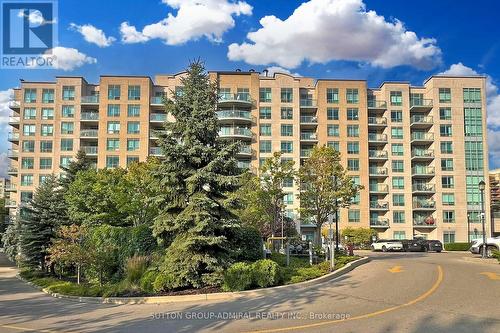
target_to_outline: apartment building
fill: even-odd
[[[283,159],[293,160],[297,167],[309,156],[314,145],[328,145],[341,152],[342,162],[357,183],[364,186],[349,209],[340,209],[340,227],[366,227],[376,230],[380,238],[411,238],[418,236],[450,242],[479,237],[470,230],[479,229],[481,206],[478,183],[488,175],[488,159],[486,139],[486,110],[485,77],[462,77],[432,76],[419,88],[404,82],[384,82],[377,88],[369,88],[364,80],[338,80],[297,77],[279,73],[269,76],[254,72],[210,72],[210,77],[218,82],[220,97],[217,113],[220,121],[220,136],[229,140],[241,140],[244,144],[238,155],[240,167],[258,171],[259,165],[275,151],[281,151]],[[163,110],[162,97],[182,92],[181,79],[184,73],[174,75],[157,75],[154,80],[146,76],[101,76],[98,84],[91,84],[81,77],[56,77],[55,82],[38,82],[22,81],[11,104],[13,114],[10,120],[13,132],[9,134],[11,167],[9,171],[15,191],[7,204],[14,212],[17,207],[31,198],[33,191],[48,174],[59,172],[61,165],[66,165],[80,148],[94,159],[97,168],[126,167],[129,163],[160,155],[155,139],[155,131],[165,121],[173,121]],[[308,238],[314,237],[314,224],[301,220],[297,213],[298,204],[296,183],[290,181],[284,184],[286,213],[296,220],[298,230]],[[485,203],[488,208],[490,197],[488,188]]]
[[[500,236],[500,169],[490,170],[489,176],[491,195],[491,221],[492,235],[496,236]]]
[[[6,197],[6,193],[5,190],[8,184],[8,180],[5,178],[0,178],[0,198],[4,198]]]

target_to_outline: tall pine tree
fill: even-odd
[[[173,94],[172,100],[166,100],[166,109],[177,121],[165,123],[165,131],[160,134],[159,144],[165,157],[158,168],[155,175],[163,192],[159,199],[161,206],[160,214],[155,220],[153,228],[155,235],[165,242],[172,240],[166,251],[162,272],[169,282],[163,288],[200,287],[216,284],[220,282],[223,269],[229,265],[230,240],[234,228],[238,227],[238,219],[228,210],[226,193],[236,190],[239,180],[237,165],[234,157],[239,147],[239,143],[228,143],[218,138],[219,125],[215,110],[218,101],[217,86],[209,78],[202,63],[198,61],[190,65],[185,76],[182,80],[183,89],[182,94]]]
[[[78,172],[88,170],[92,168],[92,162],[83,150],[79,150],[76,155],[74,160],[73,160],[66,166],[60,166],[63,172],[60,178],[60,183],[66,191],[70,185],[75,179]]]

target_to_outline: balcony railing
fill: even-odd
[[[252,151],[251,146],[247,145],[243,145],[242,147],[241,145],[239,152],[237,153],[241,154],[250,155],[252,154]]]
[[[8,104],[9,108],[15,110],[19,109],[21,104],[19,100],[10,100]]]
[[[167,115],[165,114],[157,113],[153,113],[151,114],[150,115],[150,121],[155,122],[165,122],[167,119]]]
[[[246,170],[250,168],[250,161],[243,161],[239,160],[238,162],[237,160],[237,168],[242,170]]]
[[[413,149],[411,155],[413,157],[422,157],[422,158],[426,157],[430,158],[434,158],[434,150],[426,149]]]
[[[230,93],[222,93],[220,94],[219,95],[219,102],[233,102],[231,101],[244,102],[251,103],[252,101],[251,97],[249,93],[238,93],[234,94]]]
[[[413,208],[416,209],[434,209],[435,207],[435,202],[436,201],[428,199],[430,200],[413,200]]]
[[[19,124],[20,121],[20,117],[18,116],[10,116],[9,119],[9,124]]]
[[[311,99],[307,98],[308,99],[300,99],[300,107],[316,107],[317,105],[317,101],[315,99]]]
[[[14,149],[9,149],[7,153],[7,156],[10,158],[17,158],[19,155],[19,151]]]
[[[237,110],[226,110],[222,111],[217,111],[216,113],[219,120],[228,119],[236,119],[251,120],[251,114],[249,111]]]
[[[96,146],[81,146],[80,149],[84,151],[87,155],[96,155],[98,152],[98,147]]]
[[[368,124],[371,125],[386,125],[387,123],[387,118],[385,117],[368,117]]]
[[[149,152],[150,155],[154,156],[158,156],[162,155],[162,152],[160,147],[150,147]]]
[[[430,166],[426,166],[428,167],[413,167],[412,170],[412,175],[434,175],[435,173],[435,168]]]
[[[252,134],[251,130],[247,128],[227,127],[222,127],[219,132],[219,136],[223,137],[238,136],[249,138],[252,138]]]
[[[385,167],[369,167],[369,174],[372,175],[387,175],[388,173],[388,169]]]
[[[368,100],[367,103],[368,108],[375,109],[385,109],[387,108],[387,104],[386,101],[378,100]]]
[[[5,203],[5,207],[9,208],[16,207],[17,205],[15,200],[6,200]]]
[[[434,136],[433,133],[414,132],[412,133],[411,134],[411,140],[420,141],[432,141],[434,140]]]
[[[388,185],[386,184],[373,184],[369,186],[369,191],[372,192],[380,192],[384,193],[388,192]]]
[[[415,192],[435,192],[435,185],[433,184],[420,183],[416,184],[413,184],[412,187],[412,191]]]
[[[4,189],[6,193],[7,192],[16,192],[17,190],[16,185],[14,184],[9,184],[7,185],[6,185]]]
[[[388,152],[384,150],[369,150],[369,156],[370,158],[374,158],[387,159],[388,157]]]
[[[388,227],[389,225],[389,221],[387,218],[379,217],[377,218],[370,218],[370,226],[373,227]]]
[[[150,104],[155,105],[163,105],[163,97],[159,96],[153,96],[155,97],[151,97],[150,102]]]
[[[303,157],[310,157],[312,153],[312,149],[301,149],[300,152],[300,156]]]
[[[95,121],[99,120],[99,113],[95,112],[82,112],[81,115],[81,120],[87,120]]]
[[[432,99],[425,99],[417,97],[412,97],[414,98],[410,98],[410,107],[431,107],[433,106],[433,102]]]
[[[435,227],[436,225],[436,219],[432,216],[418,216],[413,218],[413,224],[414,226],[423,227]]]
[[[308,123],[317,124],[318,121],[316,116],[300,116],[300,123]]]
[[[368,139],[369,141],[382,142],[387,142],[387,136],[386,134],[370,133],[368,135]]]
[[[300,136],[301,140],[317,140],[317,134],[315,133],[301,133]]]
[[[18,169],[13,167],[9,167],[7,173],[10,175],[16,175],[18,173]]]
[[[415,115],[410,118],[410,122],[412,125],[415,124],[428,124],[432,125],[433,123],[433,117],[429,116],[428,116]]]
[[[98,137],[98,130],[96,129],[85,129],[80,131],[80,137]]]
[[[371,201],[370,204],[370,208],[373,209],[388,209],[389,205],[387,201]]]
[[[99,104],[99,97],[98,95],[95,95],[91,96],[82,96],[81,99],[81,103],[84,104]]]
[[[8,137],[8,141],[19,141],[19,133],[13,132],[9,132]]]

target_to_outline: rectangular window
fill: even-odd
[[[391,152],[393,156],[403,156],[404,152],[403,145],[402,143],[393,143],[395,144],[391,144]]]
[[[44,104],[50,103],[54,103],[54,89],[43,89],[42,92],[42,103],[46,103]]]
[[[400,123],[402,122],[402,111],[391,111],[391,122]]]
[[[294,181],[292,177],[288,178],[285,178],[284,177],[282,186],[285,187],[293,187],[293,185]]]
[[[464,120],[465,136],[477,136],[482,137],[483,131],[482,116],[482,112],[481,108],[464,108]]]
[[[348,171],[359,171],[359,159],[349,159],[348,158],[347,163],[348,161],[347,166]]]
[[[140,105],[128,105],[127,108],[127,116],[130,117],[139,117],[140,115]],[[118,112],[119,114],[119,111]]]
[[[118,151],[119,149],[120,144],[120,140],[118,139],[112,139],[108,138],[107,140],[106,149],[108,151]]]
[[[440,120],[450,120],[452,119],[452,115],[451,108],[441,108],[439,109],[440,115]]]
[[[107,110],[107,116],[110,117],[119,117],[120,115],[120,105],[116,104],[109,104]]]
[[[360,150],[359,146],[359,142],[348,142],[347,145],[347,153],[350,154],[359,154],[359,150]]]
[[[404,161],[402,160],[393,160],[392,163],[392,171],[395,172],[404,172]]]
[[[46,140],[42,140],[41,142],[40,140],[40,152],[45,153],[51,153],[53,150],[53,142],[51,141]]]
[[[348,125],[347,128],[347,136],[350,137],[359,137],[359,126],[357,125]]]
[[[272,100],[272,93],[271,88],[267,88],[260,88],[259,91],[259,98],[260,102],[271,102]]]
[[[32,186],[33,184],[33,175],[31,174],[22,174],[21,177],[21,186]]]
[[[61,151],[73,151],[73,139],[70,139],[65,138],[61,139]]]
[[[327,143],[327,147],[335,149],[336,151],[340,151],[340,143],[337,141],[328,141]]]
[[[481,103],[481,92],[480,88],[464,88],[463,91],[463,99],[464,103]]]
[[[24,102],[27,103],[36,103],[36,96],[37,92],[36,89],[25,89],[24,94]]]
[[[23,118],[26,120],[32,120],[36,119],[36,108],[25,108],[23,111]]]
[[[337,108],[327,108],[327,120],[339,120],[339,109]]]
[[[260,153],[271,153],[272,149],[272,142],[269,140],[261,140],[259,144],[259,149]]]
[[[127,156],[126,160],[127,166],[129,166],[133,163],[135,163],[139,162],[139,157],[137,156]]]
[[[45,169],[43,170],[52,169],[52,158],[40,158],[40,169]]]
[[[327,135],[330,137],[339,137],[339,125],[333,125],[329,124],[328,126],[327,124]]]
[[[41,136],[53,136],[53,125],[51,124],[42,124],[41,127]]]
[[[390,94],[390,101],[391,105],[396,106],[402,106],[402,92],[400,91],[391,91]]]
[[[139,150],[140,144],[140,140],[138,139],[127,139],[127,151],[135,151]]]
[[[271,124],[261,124],[259,130],[260,137],[261,136],[271,136]]]
[[[339,103],[339,92],[337,88],[327,88],[326,93],[327,103],[331,104],[334,103]]]
[[[455,221],[455,213],[452,209],[451,211],[443,211],[443,222],[446,223],[454,223]]]
[[[139,134],[140,132],[140,124],[141,123],[133,121],[135,122],[128,122],[127,125],[127,133],[130,134]]]
[[[62,93],[62,99],[66,101],[71,101],[75,100],[75,87],[73,86],[63,86]]]
[[[293,118],[293,109],[290,107],[282,107],[281,110],[281,119],[286,120],[292,120]]]
[[[24,124],[23,127],[23,135],[26,136],[35,136],[36,126],[33,124]]]
[[[401,127],[392,127],[391,130],[391,138],[396,139],[403,139],[403,128]]]
[[[119,156],[106,156],[106,167],[109,168],[115,168],[119,167]]]
[[[359,223],[360,221],[360,210],[356,209],[349,209],[348,212],[348,222],[353,223]]]
[[[450,141],[444,141],[440,143],[440,150],[442,154],[452,154],[453,152],[452,142]]]
[[[405,212],[403,211],[394,211],[393,214],[393,223],[405,223]]]
[[[347,120],[359,120],[359,113],[357,108],[348,108],[347,111]]]
[[[111,121],[107,123],[107,130],[108,134],[119,134],[120,132],[120,122],[115,122]]]
[[[259,118],[262,119],[271,119],[272,115],[271,107],[261,107],[259,111]]]
[[[34,158],[32,157],[23,157],[21,160],[21,169],[33,169],[34,167]]]
[[[283,203],[286,205],[293,205],[294,200],[294,196],[293,193],[285,193],[283,199]]]
[[[54,118],[54,109],[52,108],[42,108],[41,113],[42,120],[53,120]]]
[[[293,101],[293,89],[291,88],[281,88],[281,102],[284,103],[292,103]]]
[[[443,137],[451,137],[452,135],[452,125],[440,125],[440,136]]]
[[[348,104],[355,104],[359,103],[359,96],[358,89],[354,88],[355,89],[346,89],[346,99]]]
[[[443,234],[443,241],[445,244],[450,243],[455,243],[455,231],[444,231]]]
[[[452,176],[443,176],[441,180],[442,182],[442,188],[444,188],[449,189],[454,188],[454,177]]]
[[[61,113],[62,117],[69,118],[73,118],[75,113],[74,110],[74,106],[72,105],[64,105],[63,104]]]
[[[482,176],[471,176],[467,175],[466,178],[466,190],[467,204],[470,205],[474,205],[478,206],[481,205],[481,196],[479,188],[479,185],[478,185],[480,181],[484,181],[484,177]]]
[[[35,141],[31,140],[23,140],[22,143],[22,152],[34,152],[35,148]]]
[[[178,97],[182,97],[184,94],[184,87],[182,86],[175,86],[175,95]]]
[[[33,192],[26,191],[22,191],[24,192],[21,192],[21,202],[24,203],[30,203],[33,198]],[[22,209],[21,212],[23,211]]]
[[[393,234],[393,238],[397,240],[404,240],[406,239],[406,235],[405,231],[394,231]]]
[[[289,141],[282,141],[281,144],[281,152],[284,153],[292,153],[293,151],[293,142]]]
[[[111,100],[120,100],[121,91],[120,86],[121,85],[109,85],[108,88],[108,99]]]
[[[293,125],[289,124],[282,124],[281,127],[281,136],[293,136]]]
[[[131,85],[129,86],[128,87],[128,100],[140,100],[141,96],[140,86],[138,85]]]
[[[393,177],[392,180],[392,188],[395,189],[404,189],[404,177]]]
[[[449,88],[439,88],[439,102],[442,103],[451,103],[451,89]]]
[[[453,171],[453,159],[441,159],[441,170],[444,171]]]
[[[451,206],[455,205],[455,198],[453,193],[443,193],[442,196],[442,204],[445,206]]]
[[[360,203],[360,193],[358,192],[351,200],[351,204],[354,205],[359,205]]]
[[[73,134],[74,132],[74,123],[72,122],[62,122],[61,125],[61,134]]]
[[[49,177],[49,175],[40,175],[39,178],[39,183],[40,185],[44,183]]]
[[[68,166],[71,161],[71,156],[61,156],[60,159],[60,166],[64,167],[68,167]]]
[[[484,169],[483,149],[483,145],[482,141],[465,141],[465,150],[466,170],[471,171],[480,171]]]
[[[405,205],[404,194],[393,194],[393,206],[395,206],[404,207]]]

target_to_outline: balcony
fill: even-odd
[[[429,111],[433,108],[433,103],[432,99],[425,99],[417,97],[416,98],[414,97],[415,98],[410,98],[410,111]]]
[[[9,119],[8,124],[12,126],[19,126],[20,121],[20,117],[18,116],[10,116]]]
[[[252,150],[250,145],[243,145],[242,147],[241,145],[239,152],[238,150],[237,155],[245,156],[247,157],[252,155]]]
[[[15,159],[17,159],[19,156],[19,151],[15,149],[9,149],[7,153],[8,158]]]
[[[90,96],[82,96],[81,99],[81,104],[84,105],[98,105],[99,103],[99,95],[94,95]]]
[[[6,200],[5,203],[5,208],[16,208],[17,206],[16,201],[14,200]]]
[[[248,139],[252,139],[252,134],[251,130],[247,128],[231,127],[222,127],[219,131],[219,137],[224,138],[237,138]]]
[[[229,104],[240,105],[244,106],[249,107],[252,105],[252,100],[250,94],[245,92],[246,93],[235,93],[237,94],[225,93],[219,94],[219,105]]]
[[[377,200],[379,201],[371,201],[370,204],[370,209],[373,210],[378,210],[387,211],[389,208],[389,204],[387,201],[383,201]]]
[[[18,169],[17,168],[9,167],[7,173],[9,174],[7,175],[17,176],[18,172]]]
[[[368,125],[371,127],[385,127],[387,124],[387,118],[385,117],[368,117]]]
[[[386,144],[387,142],[387,135],[385,134],[373,133],[369,133],[368,135],[368,139],[369,143],[377,143]]]
[[[433,117],[430,116],[414,115],[410,117],[410,126],[414,128],[427,128],[432,126],[433,124]]]
[[[151,113],[150,116],[150,122],[157,123],[164,123],[167,119],[167,114],[163,113]]]
[[[305,158],[306,158],[310,157],[312,153],[312,149],[301,149],[300,152],[300,157]]]
[[[430,199],[421,200],[417,199],[414,199],[412,205],[414,210],[435,210],[435,201]]]
[[[389,222],[388,218],[379,217],[377,218],[370,218],[370,227],[375,228],[388,228],[389,226]]]
[[[387,177],[388,173],[388,169],[385,167],[369,167],[369,176],[372,177]]]
[[[317,134],[314,132],[302,132],[301,134],[300,132],[300,137],[301,141],[309,141],[314,142],[318,141]]]
[[[21,104],[19,100],[10,100],[8,104],[10,109],[11,109],[15,111],[19,111],[20,107]]]
[[[417,183],[412,185],[412,192],[416,194],[422,193],[423,194],[431,194],[435,193],[435,186],[434,184],[426,183]]]
[[[98,138],[98,130],[96,129],[84,129],[80,131],[80,138]]]
[[[251,122],[251,115],[250,111],[238,110],[223,110],[221,111],[217,111],[216,114],[220,122],[221,121],[222,122],[227,120],[232,121],[236,121]]]
[[[426,166],[422,167],[412,167],[412,176],[415,177],[433,177],[435,174],[435,168],[430,166]]]
[[[413,149],[411,154],[412,160],[430,160],[434,159],[434,150],[428,149]]]
[[[150,105],[155,106],[164,106],[163,101],[163,97],[161,96],[155,96],[150,98]]]
[[[413,226],[417,228],[436,228],[436,219],[432,216],[415,216],[413,219]]]
[[[99,119],[99,113],[97,112],[82,112],[81,115],[81,121],[98,121]]]
[[[301,98],[300,101],[300,108],[317,108],[317,102],[315,99],[305,98]]]
[[[367,106],[369,110],[385,110],[387,109],[387,105],[386,101],[378,100],[368,100],[367,102]]]
[[[313,125],[317,125],[318,122],[317,117],[318,116],[300,116],[300,124],[306,125],[309,124]]]
[[[237,161],[237,168],[241,170],[246,170],[250,169],[250,161],[244,160],[241,160]]]
[[[388,152],[384,150],[369,150],[369,159],[372,160],[387,160],[388,158]]]
[[[388,185],[386,184],[381,183],[379,184],[370,184],[369,188],[370,194],[387,194],[388,192]]]
[[[433,133],[419,132],[414,132],[412,133],[411,134],[411,143],[431,144],[432,143],[434,142],[434,137]]]
[[[8,137],[8,141],[13,142],[18,142],[19,140],[19,133],[15,132],[9,132]]]
[[[163,155],[160,147],[150,147],[149,150],[149,155],[152,156],[161,156]]]
[[[15,184],[7,184],[4,189],[5,192],[17,192],[17,189]]]
[[[98,154],[98,147],[96,146],[82,146],[79,148],[87,154],[85,155],[94,156]]]

